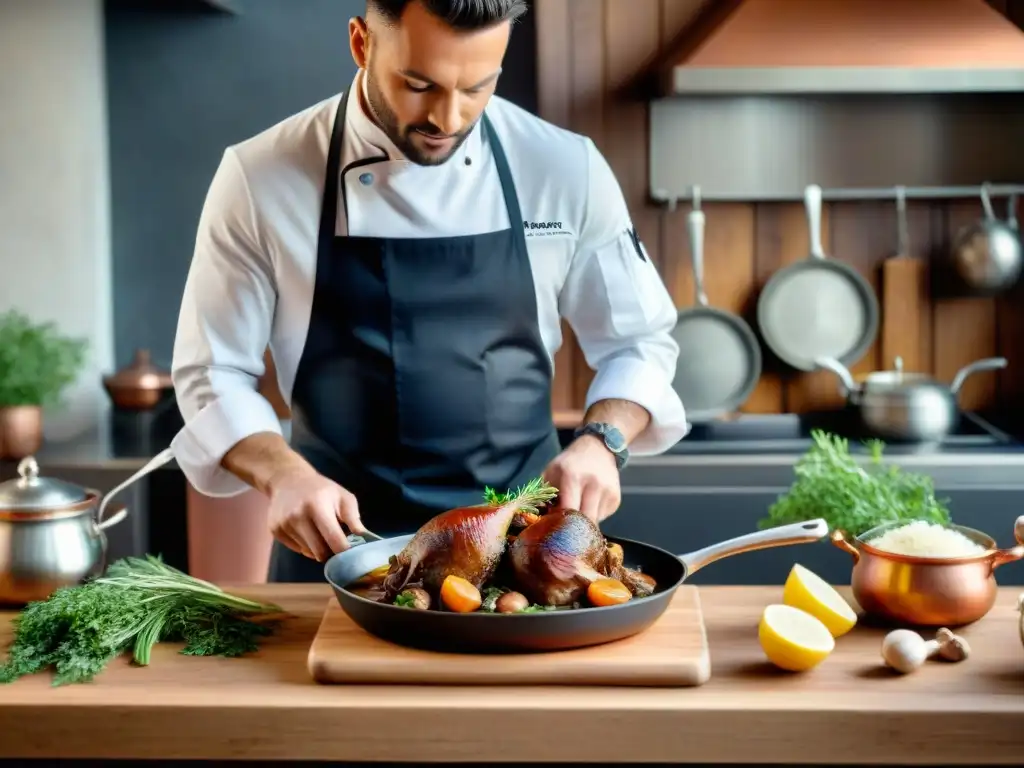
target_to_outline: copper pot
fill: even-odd
[[[171,375],[153,364],[149,350],[139,348],[135,353],[131,364],[114,374],[103,378],[103,384],[116,407],[129,410],[149,410],[158,405],[168,392],[173,389]]]
[[[1024,541],[1020,541],[1020,524],[1017,529],[1019,545],[1002,551],[993,539],[980,531],[957,525],[948,526],[983,546],[986,551],[977,555],[954,558],[929,558],[895,554],[871,547],[870,540],[887,530],[905,525],[904,520],[873,528],[857,537],[851,537],[842,530],[832,531],[832,543],[852,555],[854,562],[851,584],[854,597],[865,612],[899,623],[925,627],[944,626],[960,626],[974,622],[986,615],[995,603],[998,587],[993,573],[1000,565],[1024,558]]]
[[[43,441],[42,407],[31,405],[14,406],[0,407],[0,459],[21,459],[38,451]]]

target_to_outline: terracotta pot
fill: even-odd
[[[43,435],[42,422],[43,420],[41,406],[24,405],[18,406],[0,407],[0,459],[21,459],[36,453],[42,445]]]

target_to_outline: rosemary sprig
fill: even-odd
[[[540,507],[558,496],[558,489],[548,483],[542,478],[538,477],[520,487],[514,492],[510,490],[504,493],[500,493],[489,487],[485,488],[484,497],[486,502],[494,506],[503,506],[514,502],[518,511],[537,514]]]

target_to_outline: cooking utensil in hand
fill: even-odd
[[[927,265],[924,261],[911,255],[905,188],[896,187],[896,202],[897,245],[895,254],[885,260],[882,269],[882,309],[884,321],[881,325],[881,359],[888,361],[901,356],[907,369],[913,371],[931,369],[930,353],[926,351],[930,343],[930,314]]]
[[[821,239],[822,192],[818,185],[809,185],[804,192],[810,238],[810,256],[804,261],[792,264],[773,274],[760,294],[757,310],[758,323],[765,342],[778,358],[798,370],[811,371],[816,367],[815,360],[821,357],[834,358],[847,365],[854,364],[864,356],[878,333],[880,314],[877,298],[870,284],[853,267],[826,257]]]
[[[985,218],[961,229],[954,239],[952,255],[955,272],[967,287],[978,292],[991,293],[1009,289],[1018,281],[1024,262],[1021,239],[1016,225],[1015,210],[1009,223],[1001,221],[995,215],[990,198],[989,185],[985,183],[980,191]],[[1015,200],[1010,203],[1015,207]]]
[[[74,584],[102,572],[106,565],[107,542],[104,530],[123,520],[129,511],[123,505],[108,518],[106,514],[110,501],[126,488],[173,458],[172,449],[166,449],[107,494],[59,480],[41,477],[36,459],[28,456],[18,464],[18,478],[0,484],[0,604],[19,605],[45,598],[58,587]]]
[[[326,563],[324,572],[342,609],[361,627],[375,636],[403,645],[450,652],[506,652],[549,651],[583,647],[627,638],[646,629],[664,613],[678,587],[693,573],[718,559],[760,549],[819,541],[829,533],[826,521],[819,519],[756,532],[678,556],[652,545],[608,536],[608,541],[622,545],[626,567],[638,567],[657,581],[655,594],[610,607],[565,609],[523,614],[457,613],[432,610],[423,611],[377,602],[350,591],[345,587],[385,563],[412,539],[410,535],[364,544],[334,555]]]
[[[819,368],[832,371],[840,379],[840,389],[850,405],[856,409],[868,433],[877,438],[890,441],[926,442],[939,441],[953,432],[959,423],[960,411],[957,400],[958,393],[968,377],[976,373],[1001,369],[1007,366],[1006,358],[998,357],[979,360],[961,368],[950,385],[943,384],[926,373],[904,373],[901,358],[895,359],[895,370],[875,372],[867,375],[858,383],[848,369],[834,358],[820,358],[815,362]]]
[[[931,558],[902,555],[884,551],[871,546],[871,540],[888,530],[906,525],[906,520],[880,525],[854,538],[840,529],[832,532],[831,539],[834,544],[851,555],[854,563],[851,579],[852,592],[857,602],[865,612],[891,621],[923,627],[946,626],[961,626],[978,620],[988,613],[996,601],[998,589],[993,571],[1000,566],[1024,558],[1024,542],[1010,549],[999,549],[992,538],[977,530],[957,525],[948,526],[986,548],[982,554],[951,558]]]
[[[679,347],[679,357],[673,385],[687,410],[687,418],[692,422],[707,421],[736,410],[750,397],[761,375],[762,358],[758,340],[749,325],[738,315],[710,306],[704,287],[704,260],[703,255],[705,215],[700,208],[699,188],[694,188],[693,208],[688,215],[687,223],[695,286],[695,306],[680,312],[672,334]]]

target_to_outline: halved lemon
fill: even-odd
[[[781,604],[774,604],[765,607],[759,626],[759,641],[769,661],[782,669],[795,672],[806,671],[818,665],[833,651],[835,644],[833,636],[821,621],[807,613],[794,607]]]
[[[783,591],[783,603],[812,615],[824,624],[832,635],[837,638],[851,630],[857,623],[857,614],[839,592],[818,575],[798,564],[794,564],[785,583]]]

